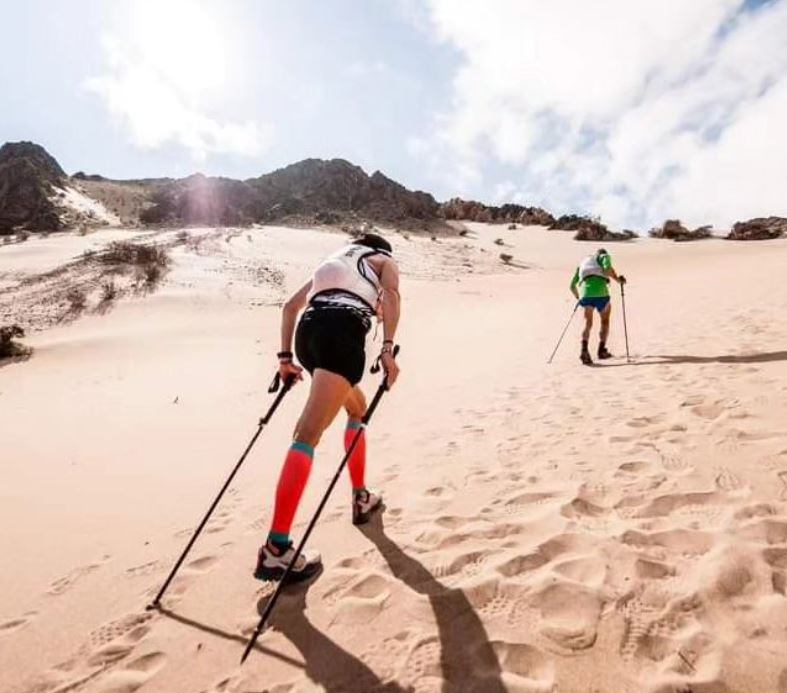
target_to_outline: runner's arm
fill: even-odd
[[[400,316],[399,274],[397,264],[392,260],[387,260],[383,265],[380,281],[382,290],[383,333],[385,342],[393,342]]]
[[[577,268],[573,276],[570,286],[570,291],[578,301],[579,299],[579,293],[577,287],[579,283],[580,279],[579,273],[579,269]]]
[[[393,386],[399,374],[399,368],[393,356],[392,350],[400,316],[399,272],[395,261],[387,260],[383,265],[380,280],[382,291],[382,305],[384,342],[381,357],[382,364],[385,370],[388,387]]]
[[[311,279],[286,300],[288,301],[281,308],[281,351],[292,351],[292,337],[295,332],[295,321],[302,309],[306,304],[306,299],[312,286]]]

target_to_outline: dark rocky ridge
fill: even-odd
[[[341,159],[308,159],[246,181],[196,174],[183,179],[159,178],[117,180],[80,172],[69,178],[51,155],[42,147],[29,141],[4,144],[0,149],[0,235],[18,229],[53,231],[76,222],[58,204],[56,190],[72,183],[116,210],[123,198],[134,198],[125,208],[125,222],[173,226],[196,225],[234,226],[255,223],[341,224],[368,221],[405,228],[427,228],[450,221],[471,221],[546,226],[551,229],[575,231],[575,240],[605,241],[628,240],[637,237],[633,231],[613,232],[595,218],[570,214],[556,218],[542,208],[515,204],[491,206],[475,201],[454,198],[440,205],[429,193],[409,190],[378,171],[369,176],[363,169]],[[787,220],[781,217],[766,217],[737,223],[727,237],[736,241],[775,238],[787,234]],[[710,226],[689,231],[677,220],[668,220],[661,228],[651,231],[651,236],[683,241],[710,237]]]
[[[22,228],[30,230],[55,230],[61,228],[61,221],[56,206],[51,200],[53,186],[64,183],[66,175],[55,159],[41,146],[30,142],[5,143],[0,149],[0,233],[9,233],[15,228]]]

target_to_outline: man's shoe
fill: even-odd
[[[379,508],[382,502],[382,497],[380,493],[371,489],[363,489],[353,492],[352,513],[352,520],[354,525],[360,525],[368,522],[372,513]]]
[[[612,358],[613,356],[608,350],[606,347],[600,347],[597,355],[600,360]]]

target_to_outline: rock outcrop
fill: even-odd
[[[651,229],[649,233],[650,237],[672,240],[679,242],[693,241],[706,239],[712,237],[712,226],[701,226],[691,231],[681,223],[679,219],[665,221],[661,227]]]
[[[5,143],[0,149],[0,233],[9,233],[15,229],[40,230],[57,230],[62,226],[57,207],[52,200],[55,186],[63,183],[66,177],[56,160],[48,154],[44,148],[31,142]]]
[[[499,206],[489,206],[473,200],[464,200],[460,198],[454,198],[440,205],[439,215],[446,220],[471,221],[493,223],[518,223],[524,225],[535,225],[550,226],[555,220],[551,214],[538,207],[529,207],[516,204],[507,204]]]
[[[767,240],[779,238],[787,233],[787,218],[772,216],[763,218],[756,218],[735,223],[731,232],[727,235],[727,239],[734,240]]]
[[[574,240],[583,241],[604,241],[608,242],[627,241],[637,237],[637,234],[632,231],[615,232],[608,229],[608,227],[599,221],[585,216],[572,214],[560,216],[548,228],[555,230],[575,231]]]

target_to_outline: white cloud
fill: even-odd
[[[441,169],[462,169],[462,179],[477,192],[495,194],[495,183],[513,178],[518,184],[518,197],[562,211],[572,209],[601,215],[613,225],[648,225],[676,215],[691,223],[727,224],[753,214],[787,213],[787,199],[779,187],[778,162],[787,156],[787,68],[787,0],[778,0],[753,12],[741,12],[742,0],[661,0],[655,2],[560,0],[497,0],[486,4],[468,0],[430,0],[431,18],[439,39],[458,49],[463,60],[454,77],[452,107],[436,115],[425,155]],[[505,173],[490,175],[490,171],[505,167]]]
[[[226,51],[221,31],[200,4],[186,0],[170,0],[166,3],[154,3],[150,0],[135,2],[133,15],[121,34],[106,35],[102,42],[106,62],[104,74],[84,80],[85,88],[101,97],[107,109],[127,131],[132,143],[140,148],[155,149],[173,143],[186,148],[195,159],[201,160],[211,153],[230,153],[256,157],[270,145],[271,126],[249,120],[240,122],[216,116],[208,104],[218,102],[227,68],[224,58]]]

